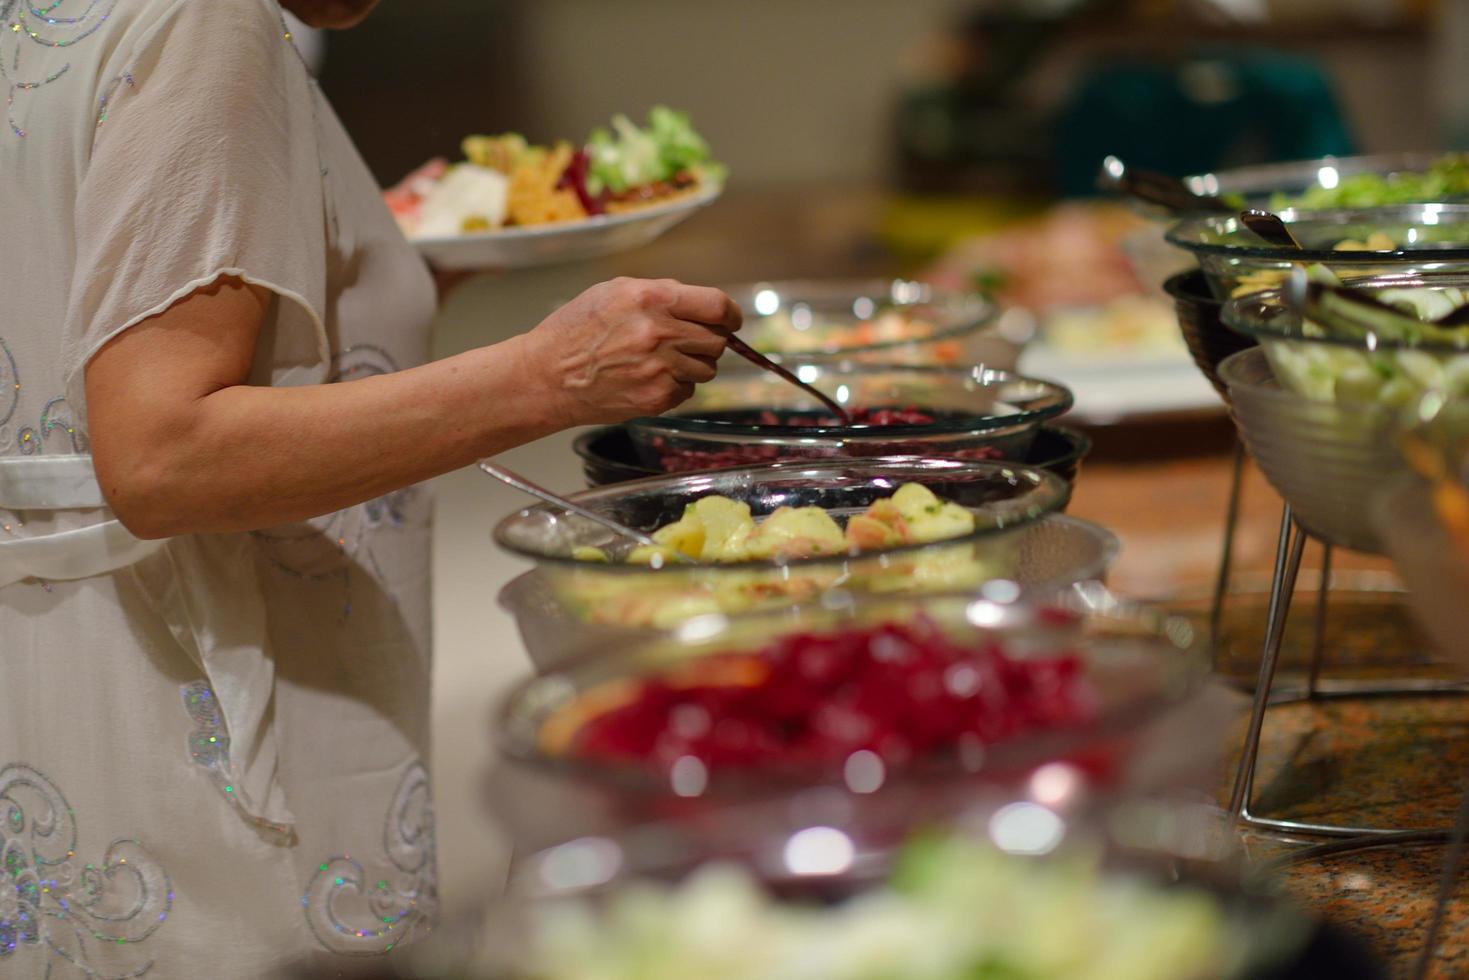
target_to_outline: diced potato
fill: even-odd
[[[922,515],[908,520],[909,540],[913,543],[923,543],[944,540],[972,533],[976,527],[974,515],[967,509],[957,504],[946,502],[934,505],[932,512],[925,511]]]
[[[846,538],[850,545],[858,550],[867,551],[897,546],[904,543],[903,535],[893,524],[876,518],[870,514],[852,516],[846,527]],[[892,513],[897,517],[895,508]]]
[[[908,483],[899,487],[890,499],[904,518],[910,522],[928,512],[929,508],[937,506],[941,501],[925,486],[915,483]]]
[[[725,562],[744,558],[746,541],[756,528],[748,504],[716,495],[697,500],[686,508],[684,520],[695,518],[704,525],[704,538],[700,555],[703,560]]]
[[[817,507],[790,508],[782,506],[764,520],[749,540],[748,549],[752,557],[798,557],[823,554],[837,554],[847,551],[846,540],[842,530],[824,509]]]
[[[699,558],[704,550],[706,538],[706,528],[704,522],[687,508],[684,515],[679,521],[659,529],[653,533],[653,538],[661,544],[678,551],[692,558]]]

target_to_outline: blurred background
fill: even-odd
[[[1457,75],[1469,57],[1469,0],[445,0],[424,4],[387,0],[365,26],[346,34],[310,39],[322,84],[374,173],[386,187],[433,155],[457,158],[463,135],[518,130],[534,141],[577,140],[619,111],[638,118],[658,102],[686,110],[731,172],[725,196],[648,249],[604,260],[475,279],[453,295],[435,327],[436,355],[495,342],[527,328],[589,284],[623,273],[713,283],[880,274],[988,283],[1047,332],[1020,366],[1077,388],[1076,418],[1098,442],[1072,511],[1117,528],[1125,545],[1112,585],[1126,595],[1180,601],[1207,591],[1217,559],[1233,426],[1181,347],[1172,310],[1156,285],[1187,260],[1161,245],[1161,232],[1118,203],[1096,198],[1093,182],[1104,154],[1179,175],[1259,162],[1340,154],[1469,148],[1469,89]],[[495,519],[523,503],[511,492],[467,470],[437,480],[435,773],[443,898],[450,914],[497,884],[507,852],[483,815],[480,776],[491,755],[489,713],[506,686],[529,669],[510,621],[492,599],[521,565],[495,552],[488,535]],[[1245,572],[1268,565],[1279,502],[1254,472],[1247,479],[1238,561]],[[584,485],[564,435],[508,453],[505,462],[559,490]],[[1124,392],[1064,365],[1104,364],[1153,359],[1179,366],[1171,382],[1128,383]],[[1167,390],[1164,400],[1140,406],[1121,397]],[[1080,330],[1048,313],[1085,310]]]

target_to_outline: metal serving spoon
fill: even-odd
[[[1293,272],[1285,288],[1285,300],[1302,316],[1320,323],[1334,324],[1338,329],[1357,332],[1394,326],[1394,319],[1402,332],[1415,331],[1428,334],[1435,339],[1446,339],[1440,335],[1435,337],[1432,331],[1469,326],[1469,304],[1462,305],[1431,321],[1423,321],[1365,291],[1345,286],[1312,281],[1301,267]],[[1326,299],[1333,300],[1333,306],[1327,308]]]
[[[585,507],[544,488],[512,471],[489,460],[481,460],[477,465],[482,471],[512,487],[595,523],[642,545],[671,553],[676,561],[685,564],[695,564],[694,560],[676,549],[671,549],[657,541],[647,533],[623,524],[605,515]]]
[[[803,381],[793,373],[752,348],[738,337],[732,335],[727,338],[726,347],[757,366],[778,376],[784,380],[800,388],[819,401],[839,417],[843,425],[853,425],[853,419],[848,410],[837,402],[808,383]]]
[[[1248,229],[1272,246],[1299,251],[1304,248],[1295,237],[1286,224],[1277,214],[1259,209],[1247,209],[1239,212],[1239,220]]]
[[[1170,211],[1181,213],[1200,212],[1229,212],[1235,210],[1218,197],[1199,194],[1193,191],[1180,179],[1163,173],[1130,167],[1113,154],[1104,159],[1097,183],[1101,188],[1131,196],[1145,203],[1162,207]]]

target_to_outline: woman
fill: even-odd
[[[0,0],[0,71],[9,93],[7,126],[0,130],[0,768],[0,977],[276,977],[299,959],[381,954],[425,931],[435,912],[433,833],[425,769],[428,675],[428,502],[417,482],[566,427],[666,410],[708,378],[740,311],[722,292],[668,282],[618,281],[595,286],[530,331],[505,343],[423,366],[433,283],[382,205],[378,189],[293,49],[272,0]],[[290,10],[313,26],[348,27],[366,14],[373,0],[292,0]]]

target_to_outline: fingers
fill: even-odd
[[[668,313],[679,319],[729,331],[736,331],[742,326],[743,314],[737,303],[722,291],[711,287],[693,286],[670,282],[673,297],[667,308]]]
[[[676,336],[670,342],[672,348],[682,354],[703,358],[716,359],[723,354],[726,346],[725,335],[709,327],[699,324],[678,323]]]
[[[713,358],[696,356],[677,355],[670,365],[670,372],[673,378],[682,383],[703,383],[713,380],[717,374],[716,362]]]

